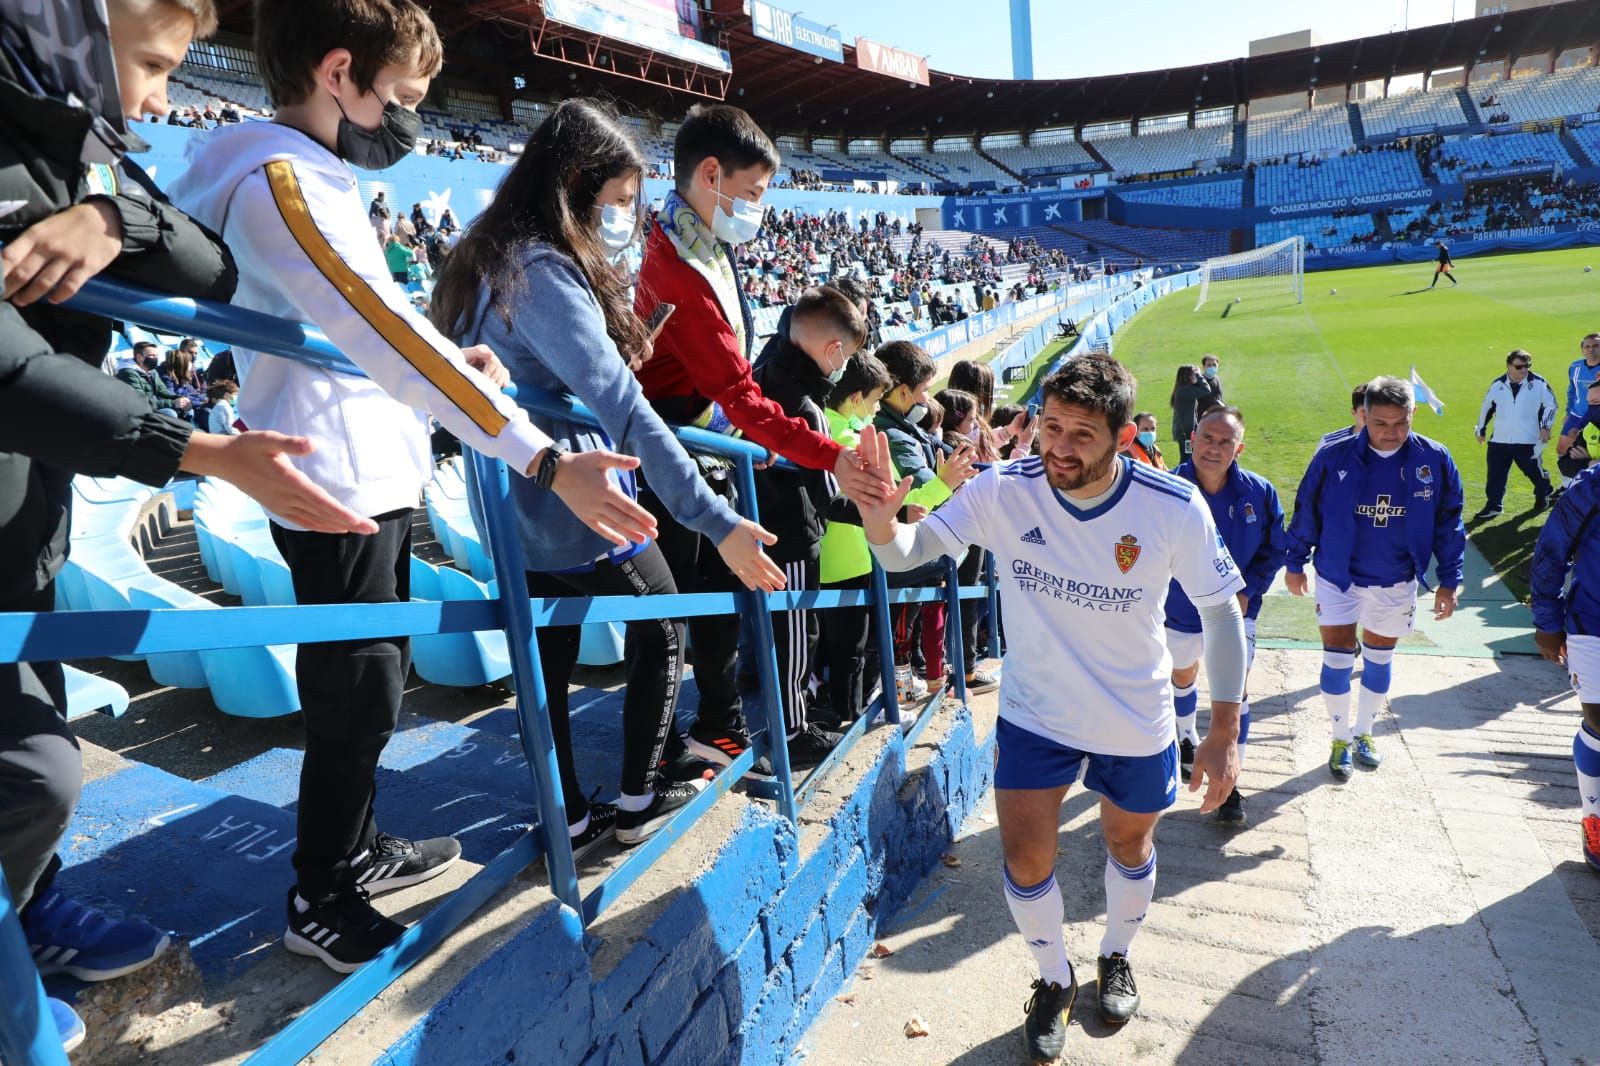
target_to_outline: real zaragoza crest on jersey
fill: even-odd
[[[1418,482],[1424,485],[1430,485],[1433,479],[1430,467],[1424,463],[1416,468],[1415,475]]]
[[[1117,565],[1122,573],[1127,574],[1136,563],[1142,550],[1137,541],[1137,537],[1131,534],[1124,534],[1114,548],[1114,557]]]

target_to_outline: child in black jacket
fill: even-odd
[[[773,336],[759,358],[755,378],[764,395],[780,405],[786,415],[802,418],[825,437],[831,435],[824,409],[831,388],[843,373],[846,363],[865,343],[867,330],[859,309],[843,292],[826,285],[808,289],[793,308],[787,333]],[[769,554],[784,568],[789,590],[818,590],[820,545],[828,520],[842,520],[849,507],[830,471],[770,468],[756,474],[757,497],[762,523],[779,538]],[[807,610],[792,610],[772,618],[792,771],[816,766],[840,738],[808,722],[807,705],[809,682],[816,646],[816,623]]]

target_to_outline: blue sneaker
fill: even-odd
[[[137,971],[157,959],[171,943],[167,934],[148,924],[136,921],[119,921],[65,896],[55,884],[46,893],[31,900],[21,917],[31,953],[41,975],[65,973],[87,982],[105,981]]]
[[[1353,772],[1351,752],[1351,745],[1349,741],[1334,739],[1332,743],[1330,758],[1328,765],[1329,771],[1336,779],[1343,780],[1349,779]]]
[[[1382,755],[1377,751],[1373,737],[1369,734],[1362,734],[1355,737],[1354,754],[1355,761],[1364,767],[1374,769],[1380,766],[1383,760]]]
[[[71,1052],[81,1045],[86,1035],[85,1025],[72,1007],[64,1001],[53,998],[47,998],[47,1003],[55,1026],[61,1038],[64,1051]]]

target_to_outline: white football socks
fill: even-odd
[[[1106,893],[1107,928],[1098,953],[1103,957],[1119,953],[1127,956],[1132,941],[1144,920],[1154,894],[1157,863],[1156,854],[1153,848],[1150,857],[1143,865],[1132,868],[1124,866],[1108,855],[1104,878]]]
[[[1067,956],[1063,938],[1064,908],[1061,892],[1053,873],[1044,881],[1032,886],[1018,886],[1003,866],[1005,896],[1015,923],[1036,961],[1043,979],[1068,988],[1072,983],[1073,969]]]

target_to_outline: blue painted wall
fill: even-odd
[[[822,829],[823,838],[803,861],[794,828],[760,804],[746,804],[736,830],[701,875],[680,890],[627,954],[598,981],[575,914],[552,902],[522,931],[481,963],[378,1061],[384,1065],[527,1063],[597,1066],[763,1066],[788,1062],[805,1032],[868,952],[881,925],[888,922],[935,863],[992,781],[993,737],[976,737],[970,717],[961,710],[932,762],[908,781],[904,738],[893,731],[853,795]]]

